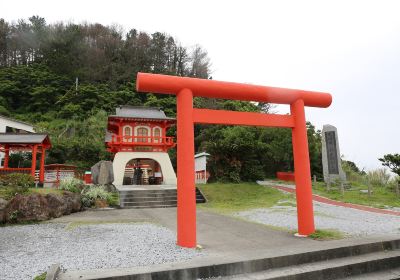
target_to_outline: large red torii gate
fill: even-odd
[[[294,161],[298,222],[298,234],[306,236],[315,231],[312,198],[312,191],[308,144],[304,106],[319,107],[329,107],[332,101],[331,95],[327,93],[244,84],[201,79],[154,74],[144,73],[138,73],[136,84],[137,91],[177,95],[177,170],[178,175],[177,186],[177,244],[184,247],[196,247],[196,212],[194,158],[194,123],[261,126],[272,127],[284,127],[292,129],[292,138]],[[287,115],[252,113],[248,112],[237,112],[220,110],[198,109],[193,108],[193,96],[263,102],[290,105],[291,114]]]

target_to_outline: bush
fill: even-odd
[[[34,186],[35,182],[34,183],[34,179],[30,174],[10,173],[12,174],[2,175],[0,177],[0,185],[6,187],[19,187],[27,189]]]
[[[382,169],[378,169],[370,171],[367,174],[367,178],[370,183],[375,186],[387,186],[390,180],[391,176],[387,170],[388,169],[380,168]]]
[[[60,182],[59,189],[76,193],[80,193],[84,186],[82,181],[78,179],[71,177],[72,178],[67,178],[60,180]]]
[[[35,277],[34,276],[34,280],[45,280],[47,275],[46,271],[45,273],[43,273]]]
[[[83,205],[86,207],[90,207],[94,205],[96,200],[98,199],[108,201],[106,202],[110,204],[113,200],[112,193],[108,192],[101,186],[92,186],[82,192],[81,200]]]
[[[27,174],[11,173],[13,174],[9,174],[0,176],[0,180],[1,196],[2,197],[7,200],[12,198],[17,194],[24,194],[28,192],[29,192],[29,188],[34,186],[34,179],[31,175]]]

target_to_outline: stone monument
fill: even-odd
[[[345,182],[346,180],[346,175],[342,169],[340,153],[338,137],[337,128],[331,125],[324,125],[322,132],[322,159],[324,182],[329,183],[336,181]]]
[[[92,176],[92,180],[93,184],[107,185],[112,183],[114,180],[113,168],[112,163],[111,161],[100,161],[93,166],[92,166],[91,170]]]

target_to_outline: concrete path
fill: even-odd
[[[316,201],[327,204],[344,207],[370,212],[389,215],[400,216],[400,212],[391,210],[375,208],[373,207],[363,205],[348,203],[343,202],[334,200],[328,198],[313,194],[313,200]],[[294,185],[290,185],[282,184],[266,181],[257,181],[258,184],[274,188],[282,191],[291,193],[295,193],[295,187]]]
[[[266,226],[223,215],[201,210],[197,210],[197,233],[198,243],[207,251],[212,253],[231,252],[239,252],[242,254],[246,251],[253,255],[260,251],[268,251],[275,252],[275,248],[290,247],[307,247],[312,244],[320,244],[320,242],[308,239],[298,238],[287,232],[273,229]],[[86,211],[72,214],[48,221],[52,223],[119,223],[148,222],[162,225],[176,232],[176,208],[152,208],[148,209],[125,209]]]

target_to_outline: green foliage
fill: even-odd
[[[132,29],[125,35],[118,27],[87,23],[81,24],[67,23],[47,24],[44,18],[35,15],[27,21],[21,20],[16,23],[10,23],[0,20],[0,36],[4,41],[0,46],[0,91],[0,113],[35,124],[36,131],[49,133],[52,147],[47,154],[46,164],[64,163],[77,165],[79,169],[87,169],[100,160],[108,160],[112,157],[106,150],[104,143],[104,136],[107,126],[107,115],[112,114],[118,105],[131,105],[161,107],[169,117],[176,117],[176,97],[167,95],[145,94],[135,92],[136,75],[138,71],[202,78],[209,78],[210,62],[206,51],[197,45],[190,49],[186,48],[167,34],[158,32],[150,34]],[[195,125],[195,146],[197,151],[207,150],[211,155],[210,163],[211,179],[231,182],[250,181],[274,176],[277,171],[293,171],[291,129],[213,126]],[[193,105],[197,108],[204,108],[266,113],[271,111],[271,104],[195,97]],[[320,133],[311,124],[307,124],[312,174],[322,177]],[[10,167],[30,167],[30,154],[11,154]],[[176,151],[170,150],[171,159],[175,167]],[[168,131],[168,136],[175,136],[177,131],[173,128]]]
[[[47,273],[45,272],[39,275],[34,277],[34,280],[45,280],[47,275]]]
[[[389,167],[390,170],[394,173],[400,176],[400,154],[385,154],[383,158],[379,158],[379,159],[382,163],[382,165]]]
[[[391,176],[387,170],[387,169],[382,168],[380,169],[372,170],[368,172],[367,173],[366,178],[370,184],[374,185],[372,186],[384,187],[388,186]]]
[[[83,182],[80,180],[76,178],[70,177],[72,178],[67,178],[60,180],[59,189],[76,193],[80,193],[84,186]]]
[[[30,174],[10,173],[12,174],[2,175],[0,177],[0,186],[9,187],[20,187],[26,189],[27,189],[34,186],[34,179]]]
[[[313,193],[335,200],[351,203],[365,205],[374,207],[378,208],[395,207],[400,207],[400,198],[395,195],[394,191],[391,184],[387,185],[387,187],[375,187],[371,196],[368,196],[368,194],[360,193],[360,190],[367,190],[366,179],[362,182],[351,182],[351,189],[344,192],[343,196],[338,188],[331,188],[330,192],[326,188],[325,183],[319,182],[313,184]]]
[[[332,229],[329,229],[325,230],[316,230],[313,234],[309,235],[310,238],[321,241],[332,240],[342,239],[344,238],[344,234],[342,232]]]
[[[101,186],[91,186],[84,190],[83,190],[81,198],[82,204],[86,207],[92,207],[95,203],[96,199],[105,200],[105,201],[113,203],[114,200],[115,202],[115,199],[112,194],[112,193],[108,192]]]
[[[276,128],[237,127],[216,126],[208,127],[200,126],[196,140],[199,146],[199,150],[204,150],[211,154],[209,162],[209,168],[213,180],[224,182],[254,181],[268,177],[274,177],[277,171],[293,171],[293,159],[291,133],[290,129]],[[321,157],[320,132],[315,130],[313,126],[309,123],[308,128],[308,135],[310,151],[310,158],[312,174],[322,176]]]
[[[10,173],[12,174],[2,175],[0,177],[0,197],[1,197],[7,200],[11,199],[17,194],[25,194],[29,193],[29,188],[33,187],[34,185],[34,181],[33,177],[29,174]]]
[[[198,206],[208,209],[215,210],[221,212],[227,213],[249,209],[256,208],[270,207],[274,205],[280,200],[290,199],[291,195],[285,194],[273,188],[267,188],[254,183],[229,184],[215,183],[210,184],[198,185],[198,186],[207,199],[207,203]]]

